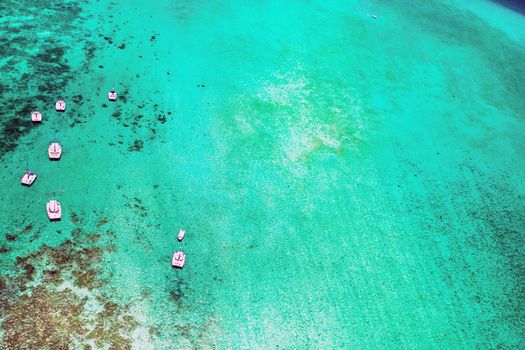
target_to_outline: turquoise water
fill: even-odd
[[[525,189],[525,98],[525,16],[489,1],[257,1],[137,1],[119,3],[103,0],[93,3],[48,0],[28,3],[7,2],[0,5],[1,168],[0,276],[1,338],[6,349],[63,348],[108,349],[261,348],[450,349],[454,348],[515,349],[525,347],[524,275]],[[62,204],[64,217],[60,222],[49,223],[44,208],[53,191]],[[48,142],[57,139],[65,149],[60,162],[50,162],[46,155]],[[27,161],[39,177],[30,189],[18,185]],[[184,270],[171,269],[171,254],[180,248],[188,254]],[[30,105],[38,106],[45,119],[41,125],[29,124]],[[59,95],[69,104],[64,115],[52,110]],[[120,95],[116,103],[107,102],[106,93],[114,86]],[[178,228],[186,228],[185,242],[177,243]]]

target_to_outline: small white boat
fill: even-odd
[[[183,230],[181,229],[178,234],[178,240],[181,241],[182,241],[185,235],[185,230]]]
[[[183,268],[183,267],[185,263],[186,255],[182,251],[178,251],[173,254],[172,262],[172,266],[175,267],[179,268]]]
[[[40,112],[36,110],[31,113],[31,118],[33,123],[37,123],[42,121],[42,116]]]
[[[62,149],[61,144],[57,142],[54,142],[50,144],[48,148],[48,155],[50,160],[59,160],[61,157]]]
[[[368,14],[371,18],[376,19],[377,19],[377,16],[372,14]]]
[[[62,112],[64,112],[66,108],[66,104],[63,100],[62,98],[59,98],[55,105],[57,111]]]
[[[37,178],[37,174],[30,172],[32,171],[26,170],[25,174],[24,175],[21,180],[21,184],[27,186],[31,186],[36,179]]]
[[[53,221],[62,219],[61,218],[61,214],[62,214],[61,210],[61,206],[59,202],[55,199],[53,199],[48,202],[46,206],[48,218]]]
[[[109,92],[108,93],[108,99],[111,101],[116,101],[117,98],[117,94],[115,90],[113,89]]]

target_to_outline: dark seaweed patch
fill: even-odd
[[[80,95],[76,95],[72,97],[72,101],[77,104],[80,104],[82,101],[83,100],[83,96],[79,94]]]
[[[138,325],[135,319],[129,315],[126,307],[114,303],[104,296],[99,296],[95,301],[103,306],[103,310],[95,314],[94,320],[89,320],[86,316],[87,311],[86,304],[89,298],[81,296],[68,288],[61,290],[55,290],[46,286],[39,286],[32,289],[32,294],[25,294],[15,301],[6,304],[4,309],[6,317],[2,326],[4,333],[4,344],[11,349],[26,349],[19,344],[32,344],[26,348],[69,349],[74,340],[81,343],[91,341],[95,343],[98,348],[123,349],[131,348],[130,334]],[[61,281],[56,271],[44,272],[44,278],[51,283]],[[86,343],[85,349],[90,348]]]
[[[91,43],[87,43],[89,44],[84,51],[86,52],[86,56],[89,60],[90,59],[94,58],[96,50],[97,50],[96,46]],[[89,65],[85,64],[86,67]]]
[[[21,11],[27,16],[39,17],[45,9],[47,21],[35,21],[18,26],[9,22],[0,25],[0,30],[4,32],[0,41],[0,54],[4,57],[12,57],[2,66],[1,73],[5,80],[12,82],[9,87],[12,91],[16,91],[16,98],[5,98],[5,84],[0,89],[0,93],[4,98],[0,103],[0,158],[4,157],[7,153],[14,150],[18,145],[18,140],[32,130],[26,123],[31,121],[28,113],[13,110],[18,106],[35,105],[41,106],[52,102],[74,75],[66,57],[68,46],[61,42],[61,38],[42,39],[36,34],[44,30],[56,33],[67,33],[73,41],[93,51],[96,47],[92,47],[87,39],[91,33],[83,31],[79,33],[75,30],[78,22],[82,23],[84,19],[80,16],[81,4],[75,1],[60,5],[54,1],[32,2],[29,7],[22,3],[10,2],[4,9],[9,11],[3,15],[10,16]],[[21,66],[29,68],[21,72]],[[37,87],[37,95],[33,94]]]
[[[7,282],[6,284],[5,278],[1,277],[0,278],[0,294],[4,294],[3,293],[7,287]],[[1,297],[0,300],[2,299]]]
[[[143,148],[143,141],[139,139],[137,140],[135,140],[132,146],[131,146],[127,149],[131,152],[140,152]]]
[[[96,226],[99,227],[104,225],[108,223],[110,221],[106,218],[103,218],[98,221]]]
[[[77,125],[84,123],[83,121],[77,118],[75,118],[69,125],[70,128],[74,128]]]
[[[136,197],[135,196],[132,203],[127,203],[125,206],[133,210],[134,213],[138,213],[140,217],[147,217],[148,215],[147,210],[142,204],[142,200]]]
[[[45,49],[45,51],[36,55],[36,59],[45,62],[50,63],[54,63],[59,64],[64,56],[65,50],[63,47],[49,47]]]
[[[23,269],[25,274],[30,276],[29,279],[33,279],[33,277],[35,273],[35,268],[32,264],[28,263],[24,263],[26,264],[23,264],[22,269]]]
[[[148,328],[148,331],[149,335],[153,337],[158,337],[162,334],[161,333],[158,327],[152,326]]]
[[[79,219],[78,215],[77,213],[72,211],[70,215],[70,219],[72,223],[76,225],[77,223],[78,225]]]
[[[63,280],[60,271],[53,269],[51,270],[45,270],[43,273],[43,282],[47,284],[61,284]]]
[[[2,153],[0,157],[7,152],[12,151],[17,147],[17,140],[22,136],[28,133],[30,129],[31,123],[28,115],[28,120],[21,119],[17,117],[12,118],[5,123],[1,132],[2,137],[0,140],[0,150]],[[0,116],[3,115],[0,111]]]
[[[79,241],[81,236],[82,236],[83,232],[84,231],[80,228],[76,228],[71,232],[71,236],[77,241]]]
[[[171,298],[171,300],[175,301],[177,305],[179,308],[183,306],[183,299],[185,298],[185,294],[184,289],[185,283],[183,279],[182,278],[176,282],[174,288],[169,291],[169,294]]]
[[[161,122],[162,124],[166,123],[167,120],[165,116],[159,115],[157,116],[157,120]]]
[[[8,87],[7,85],[3,84],[0,83],[0,96],[2,96],[3,95],[5,91]]]

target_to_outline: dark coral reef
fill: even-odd
[[[113,301],[102,291],[107,282],[100,274],[104,255],[116,250],[110,242],[114,235],[111,231],[89,234],[78,228],[72,232],[71,237],[56,247],[42,245],[39,250],[23,257],[17,257],[14,275],[1,274],[0,279],[0,315],[3,320],[1,327],[3,332],[3,347],[10,349],[58,349],[90,348],[131,349],[131,334],[138,324],[131,314],[127,304],[122,305]]]

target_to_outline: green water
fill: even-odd
[[[9,349],[61,348],[140,349],[216,348],[357,349],[525,349],[524,271],[525,197],[525,16],[487,1],[251,1],[169,1],[93,2],[44,0],[24,3],[9,1],[0,4],[0,114],[1,184],[0,219],[0,314],[2,347]],[[63,207],[63,220],[49,223],[44,206],[54,191]],[[63,158],[52,163],[46,157],[47,144],[57,138],[63,145]],[[171,254],[180,248],[188,254],[184,270],[171,269]],[[27,160],[38,178],[31,188],[19,186]],[[29,106],[36,105],[45,118],[41,125],[29,124]],[[64,115],[52,110],[59,95],[69,104]],[[105,94],[114,86],[119,94],[119,101],[110,104]],[[178,228],[186,228],[184,243],[177,243]]]

